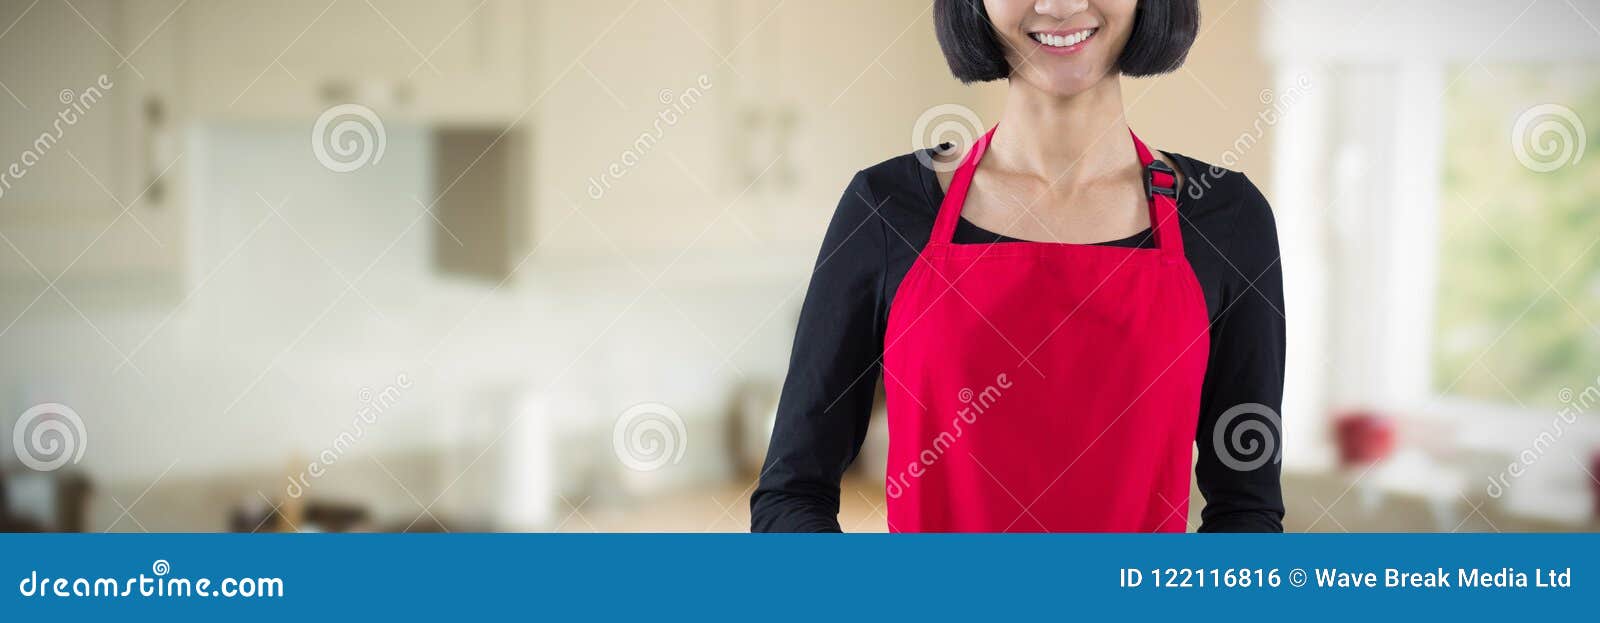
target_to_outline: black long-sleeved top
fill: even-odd
[[[858,454],[866,434],[879,377],[888,312],[898,285],[927,241],[944,194],[935,173],[921,164],[915,154],[905,154],[858,172],[844,192],[825,236],[801,314],[766,461],[751,502],[752,532],[837,532],[841,477]],[[1212,440],[1220,414],[1237,405],[1255,403],[1280,411],[1285,347],[1282,282],[1275,222],[1267,201],[1245,175],[1177,154],[1167,154],[1185,177],[1177,202],[1187,257],[1202,286],[1211,319],[1211,345],[1196,435],[1199,454],[1195,477],[1205,500],[1200,531],[1282,531],[1283,507],[1276,459],[1247,472],[1228,467]],[[971,244],[1019,242],[984,230],[962,218],[953,242]],[[1103,243],[1118,246],[1154,246],[1149,230],[1126,239]],[[1274,429],[1269,452],[1281,450],[1281,432]],[[1226,447],[1219,450],[1239,459],[1249,459]]]

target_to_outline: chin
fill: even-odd
[[[1069,68],[1053,68],[1054,70],[1042,75],[1038,71],[1023,78],[1028,84],[1039,91],[1058,97],[1069,98],[1088,91],[1106,79],[1108,75],[1102,72],[1076,71]]]

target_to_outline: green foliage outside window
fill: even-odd
[[[1445,123],[1444,181],[1441,191],[1441,254],[1433,383],[1437,392],[1466,398],[1543,409],[1568,405],[1600,378],[1600,153],[1600,87],[1600,68],[1590,65],[1548,66],[1498,66],[1468,68],[1444,97]],[[1577,153],[1581,134],[1586,153]]]

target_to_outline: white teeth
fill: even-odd
[[[1053,47],[1069,47],[1075,45],[1084,41],[1094,33],[1096,29],[1090,29],[1077,32],[1071,35],[1065,36],[1055,35],[1043,33],[1033,33],[1032,36],[1035,40],[1042,44]]]

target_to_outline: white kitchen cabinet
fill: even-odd
[[[144,20],[145,12],[159,9],[159,2],[133,4],[103,0],[6,4],[0,11],[0,28],[10,27],[0,42],[1,107],[6,122],[0,124],[0,176],[0,230],[17,250],[0,244],[0,274],[8,289],[32,293],[43,286],[34,268],[51,280],[61,278],[63,283],[156,276],[173,268],[181,245],[179,220],[166,187],[149,185],[161,167],[150,170],[155,157],[147,138],[146,96],[169,75],[164,56],[144,54],[138,43],[157,23]]]
[[[541,5],[538,91],[550,89],[536,114],[538,152],[534,160],[546,175],[535,186],[538,216],[533,234],[545,256],[588,255],[601,262],[623,253],[636,263],[669,262],[681,249],[717,256],[779,253],[810,258],[845,185],[855,171],[912,149],[913,127],[922,111],[943,103],[961,103],[984,110],[991,88],[966,88],[948,74],[934,36],[929,2],[919,0],[783,2],[779,0],[675,0],[667,3],[606,1]],[[686,111],[671,110],[675,124],[656,124],[656,115],[673,107],[662,102],[686,92],[703,73],[713,85]],[[547,234],[577,209],[582,211],[554,237]],[[594,192],[595,181],[611,177],[603,193]],[[615,163],[623,175],[606,175]]]
[[[725,2],[686,0],[640,2],[597,0],[586,2],[552,2],[539,5],[534,96],[539,104],[529,116],[534,142],[534,205],[537,212],[530,232],[541,257],[616,262],[623,256],[640,265],[652,263],[657,255],[700,238],[702,245],[736,232],[733,221],[716,218],[733,195],[721,182],[720,138],[732,99],[733,80],[714,46],[727,46],[715,35]],[[714,231],[698,236],[709,225]]]
[[[949,74],[935,36],[930,2],[919,0],[781,2],[777,0],[729,3],[733,46],[730,58],[744,79],[735,93],[739,100],[738,129],[730,135],[730,149],[744,174],[738,186],[751,185],[751,194],[760,202],[747,217],[751,227],[770,240],[814,249],[844,187],[857,170],[910,151],[928,140],[917,136],[919,116],[938,106],[952,104],[972,110],[979,123],[970,128],[976,136],[993,123],[1001,100],[996,85],[964,86]],[[755,176],[780,153],[783,157],[764,176]],[[947,114],[920,129],[957,119]]]
[[[290,0],[268,3],[240,0],[118,2],[113,0],[76,0],[72,2],[6,3],[0,9],[0,86],[2,174],[14,163],[20,168],[0,181],[0,229],[22,255],[0,243],[0,277],[27,299],[47,281],[64,274],[64,284],[142,281],[182,286],[191,245],[192,206],[186,196],[200,167],[185,151],[187,133],[200,124],[222,121],[259,121],[307,123],[334,104],[359,103],[374,109],[386,123],[505,125],[527,109],[531,45],[525,35],[536,5],[515,0]],[[77,104],[90,88],[97,91],[88,104]],[[29,263],[47,276],[41,281]]]
[[[249,0],[210,0],[186,5],[175,17],[183,101],[191,115],[207,118],[276,118],[314,116],[333,104],[359,102],[389,117],[430,120],[488,121],[513,118],[523,108],[527,79],[526,29],[533,6],[513,0],[288,0],[266,3]]]

